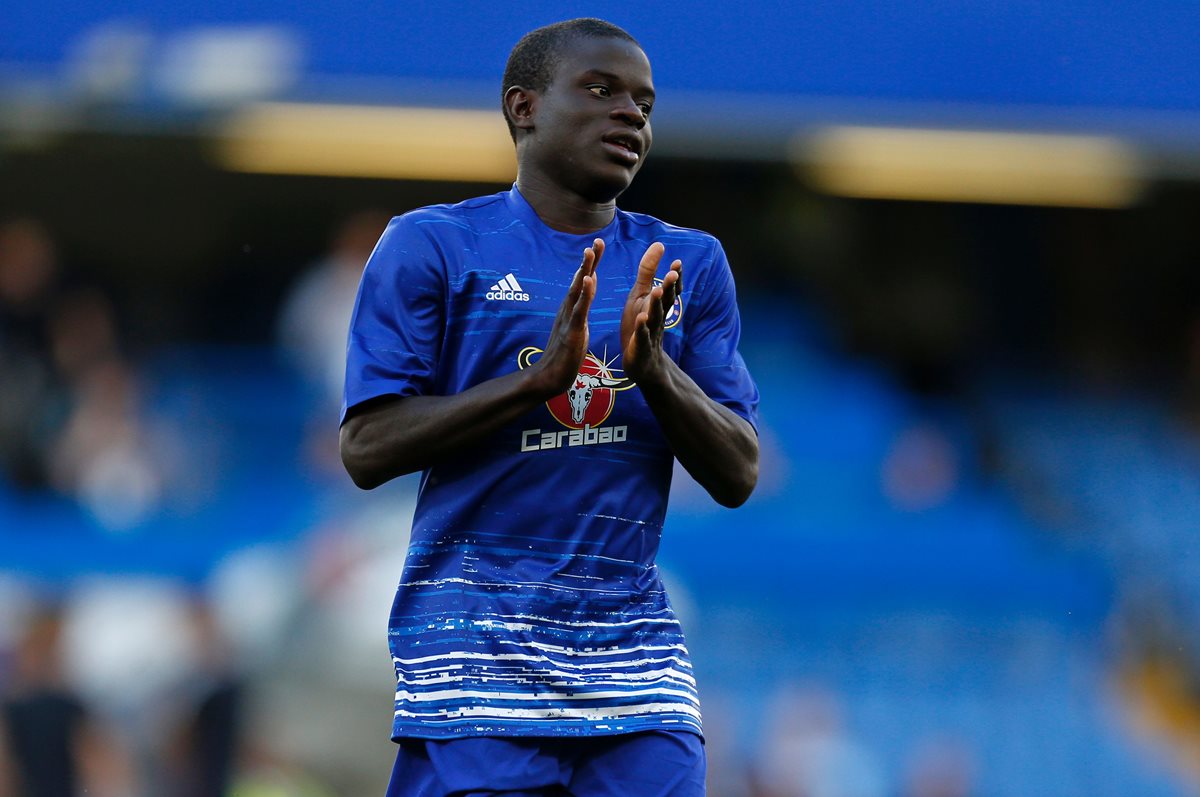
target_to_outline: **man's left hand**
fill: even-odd
[[[636,382],[652,377],[661,365],[664,321],[681,290],[682,262],[675,259],[659,286],[654,284],[655,275],[665,251],[664,245],[656,241],[647,249],[640,262],[634,284],[627,299],[622,316],[620,335],[623,357],[623,368],[626,376]]]

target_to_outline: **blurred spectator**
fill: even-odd
[[[60,643],[62,623],[57,610],[47,609],[37,614],[29,624],[16,653],[13,676],[4,696],[0,740],[0,794],[28,797],[74,797],[85,793],[94,797],[124,797],[132,791],[132,770],[124,753],[115,743],[113,735],[102,730],[81,699],[64,684]]]
[[[1194,430],[1200,430],[1200,306],[1192,314],[1191,320],[1185,330],[1183,379],[1184,403],[1182,410],[1185,421],[1189,423]]]
[[[49,317],[50,349],[51,362],[55,370],[68,385],[75,387],[86,377],[90,368],[120,358],[120,351],[115,314],[112,305],[102,293],[93,289],[79,289],[64,294]]]
[[[884,460],[881,473],[883,491],[893,506],[902,511],[919,511],[938,507],[951,497],[960,480],[958,456],[953,444],[945,432],[934,423],[916,422],[899,431],[892,442]]]
[[[111,530],[120,531],[136,526],[159,508],[175,468],[175,439],[168,426],[151,424],[144,415],[140,385],[131,365],[114,357],[92,365],[79,374],[74,406],[51,454],[53,483],[62,491],[80,501],[102,525]]]
[[[903,797],[970,797],[977,793],[974,785],[976,764],[970,749],[963,743],[951,738],[927,739],[918,746],[907,767],[906,782]]]
[[[359,283],[364,266],[389,220],[388,214],[375,210],[365,210],[349,216],[338,227],[328,252],[305,272],[292,287],[284,299],[277,324],[278,341],[288,358],[319,397],[307,429],[305,447],[308,459],[317,470],[344,479],[337,443],[336,419],[342,397],[347,336]]]
[[[59,269],[55,248],[46,231],[35,221],[22,218],[0,224],[0,385],[0,471],[21,488],[43,487],[46,481],[46,452],[64,402],[64,396],[52,364],[50,320],[60,294]]]
[[[280,344],[303,375],[334,405],[340,404],[343,388],[346,340],[358,286],[364,266],[389,220],[389,216],[381,211],[369,210],[351,215],[337,228],[329,252],[309,268],[291,288],[282,305],[277,332]]]
[[[275,753],[265,744],[251,744],[244,771],[240,772],[228,797],[333,797],[334,792],[302,766],[300,762]]]
[[[232,663],[229,645],[208,605],[199,601],[192,608],[191,617],[196,655],[194,672],[190,674],[182,691],[182,718],[171,738],[166,753],[170,794],[176,797],[222,797],[228,793],[238,758],[244,686]]]
[[[879,764],[869,752],[850,736],[844,725],[838,698],[833,692],[821,687],[802,689],[786,687],[777,693],[772,703],[771,717],[763,731],[761,751],[755,767],[756,797],[883,797],[886,793],[885,779]]]
[[[53,242],[39,223],[20,218],[0,226],[0,385],[0,471],[19,487],[32,488],[51,486],[82,501],[106,527],[120,529],[136,524],[156,506],[169,472],[167,436],[146,424],[141,412],[138,384],[131,366],[121,356],[115,313],[109,300],[98,290],[65,286]]]

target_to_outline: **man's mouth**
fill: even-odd
[[[634,137],[624,134],[613,134],[602,137],[602,145],[618,159],[629,165],[636,165],[640,159],[640,142]]]

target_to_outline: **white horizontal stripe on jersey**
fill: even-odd
[[[586,518],[594,518],[619,521],[625,523],[640,525],[649,525],[651,521],[623,517],[611,515],[607,515],[592,513],[581,512],[576,515]]]
[[[624,690],[564,692],[543,692],[539,693],[490,691],[466,689],[451,689],[427,692],[410,692],[403,690],[396,690],[396,700],[414,703],[430,702],[466,698],[479,698],[504,702],[516,702],[527,701],[550,702],[592,700],[659,695],[670,696],[684,700],[696,702],[696,697],[694,692],[658,688],[656,689],[636,689]]]
[[[529,648],[579,657],[618,656],[640,652],[675,650],[687,654],[686,646],[681,644],[636,646],[627,648],[615,648],[591,650],[587,649],[576,649],[544,644],[537,642],[520,642],[512,641],[505,644],[511,647]],[[393,656],[393,662],[401,664],[418,664],[440,659],[457,658],[481,658],[498,660],[521,654],[494,654],[459,652],[455,652],[408,659]],[[604,663],[598,666],[628,666],[623,660],[609,663]],[[551,661],[557,664],[569,664],[544,657],[527,659],[532,660]]]
[[[545,582],[481,582],[455,577],[441,579],[400,582],[399,587],[439,586],[450,583],[457,583],[465,585],[484,587],[502,587],[520,589],[526,588],[547,589],[573,593],[581,591],[597,593],[606,593],[614,595],[627,595],[629,590],[605,589],[599,589],[574,586],[569,587]],[[663,590],[650,590],[639,594],[644,596],[659,595],[663,594]]]
[[[580,663],[565,661],[556,661],[544,656],[521,654],[497,654],[457,652],[439,656],[431,656],[418,659],[406,660],[393,657],[393,665],[398,672],[402,670],[413,676],[419,673],[464,668],[466,664],[445,662],[428,668],[408,669],[401,664],[424,663],[432,661],[462,659],[486,660],[491,662],[514,661],[543,662],[567,669],[586,670],[602,670],[609,672],[619,669],[632,668],[655,664],[672,663],[690,671],[692,667],[687,660],[674,656],[624,660],[612,662],[594,662]],[[529,672],[539,672],[535,668]]]
[[[519,614],[515,615],[493,615],[483,614],[483,618],[494,617],[504,620],[510,619],[528,621],[532,623],[562,625],[572,627],[614,627],[612,628],[634,625],[644,623],[657,623],[678,625],[678,620],[673,617],[662,618],[650,617],[641,617],[629,620],[614,622],[592,621],[578,621],[562,620],[536,615]]]
[[[678,634],[683,635],[677,619],[673,617],[642,617],[621,621],[580,621],[562,620],[536,615],[504,615],[483,613],[478,619],[453,617],[440,627],[444,630],[465,629],[471,626],[482,630],[539,631],[551,633],[561,630],[553,626],[562,626],[569,629],[583,628],[614,629],[653,624],[676,626]],[[392,629],[397,636],[407,636],[413,633],[423,633],[436,626],[430,623],[421,623],[418,616],[412,616],[409,621],[413,625]],[[440,614],[436,616],[440,619],[445,616]]]
[[[669,713],[683,714],[695,718],[698,727],[700,716],[696,708],[689,704],[667,703],[651,703],[628,706],[594,707],[548,707],[540,709],[516,708],[497,706],[467,706],[457,710],[429,712],[416,712],[400,709],[395,710],[395,716],[417,718],[432,724],[468,717],[478,719],[552,720],[575,719],[598,720],[631,716],[650,717],[656,714]]]
[[[463,683],[469,681],[492,683],[510,682],[515,684],[530,685],[530,675],[537,675],[537,683],[552,687],[575,687],[620,686],[624,683],[641,683],[648,685],[653,683],[670,681],[685,687],[695,688],[695,680],[687,674],[668,668],[648,672],[632,673],[613,673],[605,672],[583,675],[557,670],[522,670],[513,673],[491,672],[469,679],[464,678],[460,675],[446,672],[440,675],[420,677],[408,677],[399,673],[397,683],[410,687],[419,687],[444,683]],[[568,680],[546,681],[541,679],[557,676]],[[582,677],[589,680],[577,680]]]
[[[560,558],[563,554],[551,551],[518,549],[484,543],[475,543],[429,541],[425,542],[414,542],[410,550],[424,555],[439,551],[451,550],[466,551],[472,550],[485,552],[493,556],[534,556]],[[605,561],[628,566],[640,571],[656,569],[655,565],[646,566],[639,561],[597,554],[575,552],[569,554],[570,558],[585,561]],[[523,535],[511,537],[516,540],[526,540],[539,543],[561,543],[561,539]],[[594,517],[588,513],[579,513],[579,517]],[[620,519],[609,516],[593,516],[613,519]],[[641,523],[641,521],[627,520],[631,523]]]
[[[639,625],[643,623],[658,623],[678,626],[677,620],[661,619],[640,619],[614,623],[594,622],[548,621],[539,618],[539,622],[511,622],[503,620],[483,618],[468,620],[467,625],[483,630],[494,630],[527,631],[538,629],[543,629],[548,625],[558,624],[576,628],[582,627],[597,628],[618,628]]]

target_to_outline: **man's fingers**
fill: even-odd
[[[597,281],[595,275],[589,275],[584,278],[580,300],[586,307],[589,307],[595,294]]]
[[[574,327],[586,323],[592,300],[595,294],[596,281],[594,276],[589,275],[582,278],[581,288],[572,309],[571,322]]]
[[[560,304],[554,322],[554,328],[556,329],[569,317],[578,298],[582,284],[583,272],[582,274],[582,264],[575,273],[562,302]]]
[[[650,328],[654,330],[660,329],[665,316],[665,312],[663,307],[664,297],[668,294],[664,290],[662,286],[656,286],[651,290],[646,303],[645,308],[639,316],[644,315],[647,317],[647,323]]]
[[[648,352],[653,344],[650,328],[651,321],[648,313],[644,311],[637,316],[632,337],[636,345],[636,349],[640,349],[642,353]]]
[[[648,357],[655,357],[662,344],[663,328],[668,313],[681,292],[682,261],[676,260],[658,285],[653,284],[654,275],[665,248],[657,242],[648,249],[639,266],[637,281],[626,309],[628,313],[632,308],[636,297],[638,310],[632,318],[627,338],[623,337],[626,368],[627,373]],[[624,337],[627,321],[622,322],[622,333]]]
[[[662,282],[663,295],[661,301],[664,316],[669,312],[671,307],[681,293],[681,275],[679,268],[681,265],[680,261],[675,261]]]
[[[654,242],[647,249],[640,261],[635,282],[635,288],[640,294],[648,291],[653,282],[658,266],[665,251],[664,245],[658,242]]]
[[[605,248],[604,239],[596,238],[593,242],[592,246],[585,248],[580,268],[580,272],[584,275],[594,274]]]
[[[675,292],[675,296],[678,296],[682,294],[682,261],[677,259],[671,264],[668,276],[672,273],[676,274]]]
[[[588,256],[585,253],[585,259],[573,276],[572,281],[568,289],[568,296],[572,297],[576,297],[581,286],[583,278],[587,275]]]
[[[595,266],[604,247],[602,239],[595,239],[593,247],[585,248],[581,264],[573,276],[567,292],[557,314],[555,325],[560,324],[566,319],[574,315],[575,309],[582,294],[585,281],[590,275],[594,274]]]
[[[594,253],[594,256],[591,265],[590,273],[594,274],[601,258],[605,250],[605,242],[599,238],[594,239],[591,249]]]
[[[576,300],[584,278],[590,274],[594,274],[596,265],[604,247],[602,239],[595,239],[593,246],[585,248],[582,261],[574,276],[568,292],[568,301],[572,303]]]

